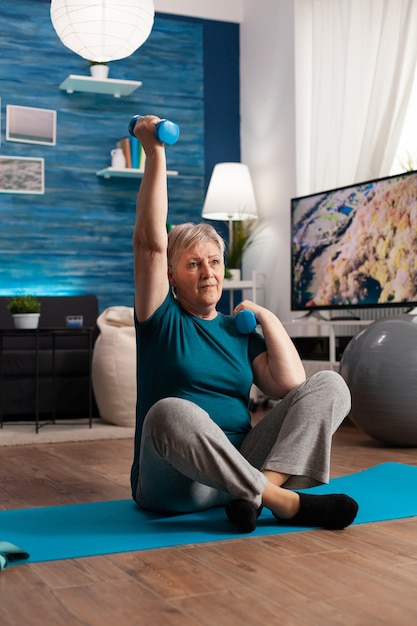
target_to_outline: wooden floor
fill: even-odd
[[[0,573],[0,625],[5,626],[143,626],[291,626],[295,625],[324,626],[369,626],[378,625],[401,626],[417,624],[417,518],[354,526],[342,531],[319,530],[266,537],[237,539],[229,541],[45,563],[24,564],[11,567]],[[98,442],[0,448],[1,509],[6,509],[129,498],[129,474],[132,452],[130,439]],[[385,448],[361,434],[352,425],[345,425],[336,433],[332,463],[332,476],[344,475],[382,462],[393,461],[417,465],[417,450]]]

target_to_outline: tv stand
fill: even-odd
[[[334,317],[329,318],[322,315],[320,311],[316,310],[306,311],[300,318],[295,318],[291,321],[305,320],[309,318],[313,317],[326,322],[331,321],[359,321],[361,318],[352,314],[338,315]],[[417,307],[415,310],[417,314]]]
[[[361,318],[357,316],[339,316],[331,318],[330,317],[330,321],[359,321]]]
[[[308,337],[313,329],[316,334],[329,337],[329,361],[328,365],[330,369],[338,368],[339,364],[336,358],[336,329],[342,327],[358,327],[358,331],[362,327],[372,324],[374,320],[358,320],[350,318],[347,320],[318,319],[314,314],[310,316],[305,316],[301,318],[292,320],[288,323],[283,323],[290,336],[295,336],[293,329],[298,326],[308,331],[306,334],[303,334],[304,337]]]
[[[315,310],[311,310],[306,312],[301,316],[299,318],[295,318],[291,321],[294,322],[298,322],[296,321],[306,320],[311,317],[317,318],[317,320],[329,321],[328,320],[328,318],[324,317],[320,312]]]

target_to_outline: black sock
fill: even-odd
[[[262,509],[262,506],[257,508],[248,501],[239,499],[235,500],[232,500],[227,504],[225,508],[228,519],[236,526],[241,533],[251,533],[256,529],[257,521]]]
[[[358,506],[357,502],[348,496],[343,494],[316,495],[303,493],[299,493],[300,499],[300,508],[298,513],[293,517],[289,519],[280,518],[274,514],[277,519],[282,523],[286,525],[311,527],[319,527],[336,530],[340,530],[351,524],[354,520],[358,510]]]

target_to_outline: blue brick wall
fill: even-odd
[[[116,98],[112,96],[80,93],[68,94],[57,87],[70,74],[89,75],[88,63],[64,47],[57,37],[49,18],[49,2],[37,0],[3,0],[0,9],[0,41],[1,155],[39,157],[45,158],[45,195],[0,193],[0,296],[24,291],[44,295],[92,293],[98,295],[100,310],[111,305],[132,305],[133,297],[131,236],[133,227],[136,195],[140,179],[113,178],[108,180],[96,176],[96,172],[110,164],[110,151],[127,132],[127,125],[133,113],[153,113],[176,121],[181,127],[181,140],[168,150],[168,168],[179,171],[179,176],[169,179],[169,221],[175,224],[186,220],[199,221],[209,176],[215,162],[240,159],[239,136],[239,82],[238,71],[239,45],[237,25],[157,15],[151,37],[132,57],[110,64],[110,77],[142,81],[143,85],[128,97]],[[5,141],[6,104],[53,109],[57,111],[57,146],[46,146]]]

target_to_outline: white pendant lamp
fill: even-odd
[[[153,0],[51,0],[50,13],[52,24],[58,36],[64,45],[85,59],[103,63],[128,57],[140,47],[148,38],[152,30],[154,19],[154,9]]]

